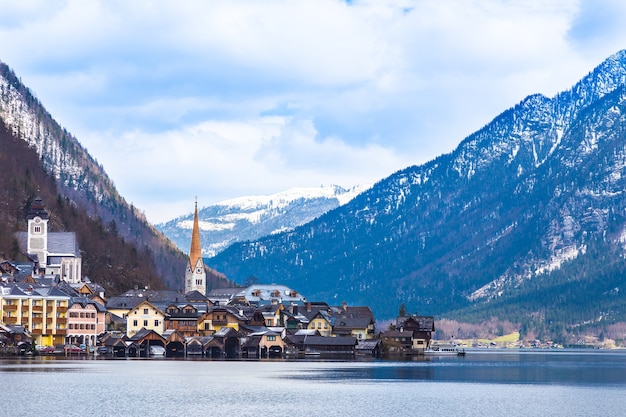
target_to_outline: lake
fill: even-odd
[[[209,415],[232,416],[418,416],[560,416],[617,416],[626,414],[626,351],[590,351],[492,350],[488,351],[469,351],[465,357],[439,357],[405,361],[376,360],[362,361],[290,361],[282,360],[224,361],[193,359],[140,359],[66,358],[49,357],[0,359],[0,380],[3,389],[0,416],[200,416]]]

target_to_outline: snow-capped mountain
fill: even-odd
[[[347,189],[334,185],[315,187],[297,187],[273,195],[240,197],[224,201],[199,209],[198,216],[202,249],[204,256],[214,256],[235,242],[258,239],[264,236],[291,230],[314,219],[331,210],[345,204],[362,192],[368,189],[371,185],[362,185]],[[155,226],[168,237],[182,250],[186,252],[189,248],[193,223],[193,212],[165,223]]]
[[[528,97],[461,142],[456,150],[420,166],[409,167],[382,180],[352,201],[295,230],[250,242],[237,243],[207,262],[237,282],[253,275],[261,282],[281,281],[314,299],[372,305],[377,317],[394,317],[401,302],[411,311],[432,314],[450,314],[460,309],[477,320],[495,316],[530,325],[557,323],[572,328],[598,322],[626,321],[626,124],[626,51],[622,51],[610,57],[569,90],[550,98],[538,94]]]

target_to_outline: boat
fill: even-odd
[[[460,348],[455,344],[449,343],[451,344],[434,344],[430,346],[424,351],[424,355],[429,356],[465,356],[465,350]]]
[[[164,347],[157,345],[153,346],[150,346],[150,355],[153,356],[165,356],[165,354],[166,352]]]

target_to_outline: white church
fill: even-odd
[[[21,250],[26,253],[35,266],[33,274],[59,276],[59,279],[70,284],[76,284],[82,282],[82,261],[75,232],[48,232],[49,214],[46,210],[43,201],[39,198],[35,198],[27,215],[27,232],[17,232],[16,236]]]

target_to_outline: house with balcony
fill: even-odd
[[[0,286],[0,321],[5,324],[23,326],[31,335],[33,340],[37,345],[50,346],[57,344],[64,344],[68,328],[68,311],[70,296],[56,287],[38,287],[28,284],[14,284]]]
[[[177,331],[186,337],[190,337],[199,335],[198,326],[198,319],[207,311],[206,304],[204,304],[204,308],[188,303],[183,305],[170,304],[165,307],[166,316],[165,317],[165,331],[172,330]]]

